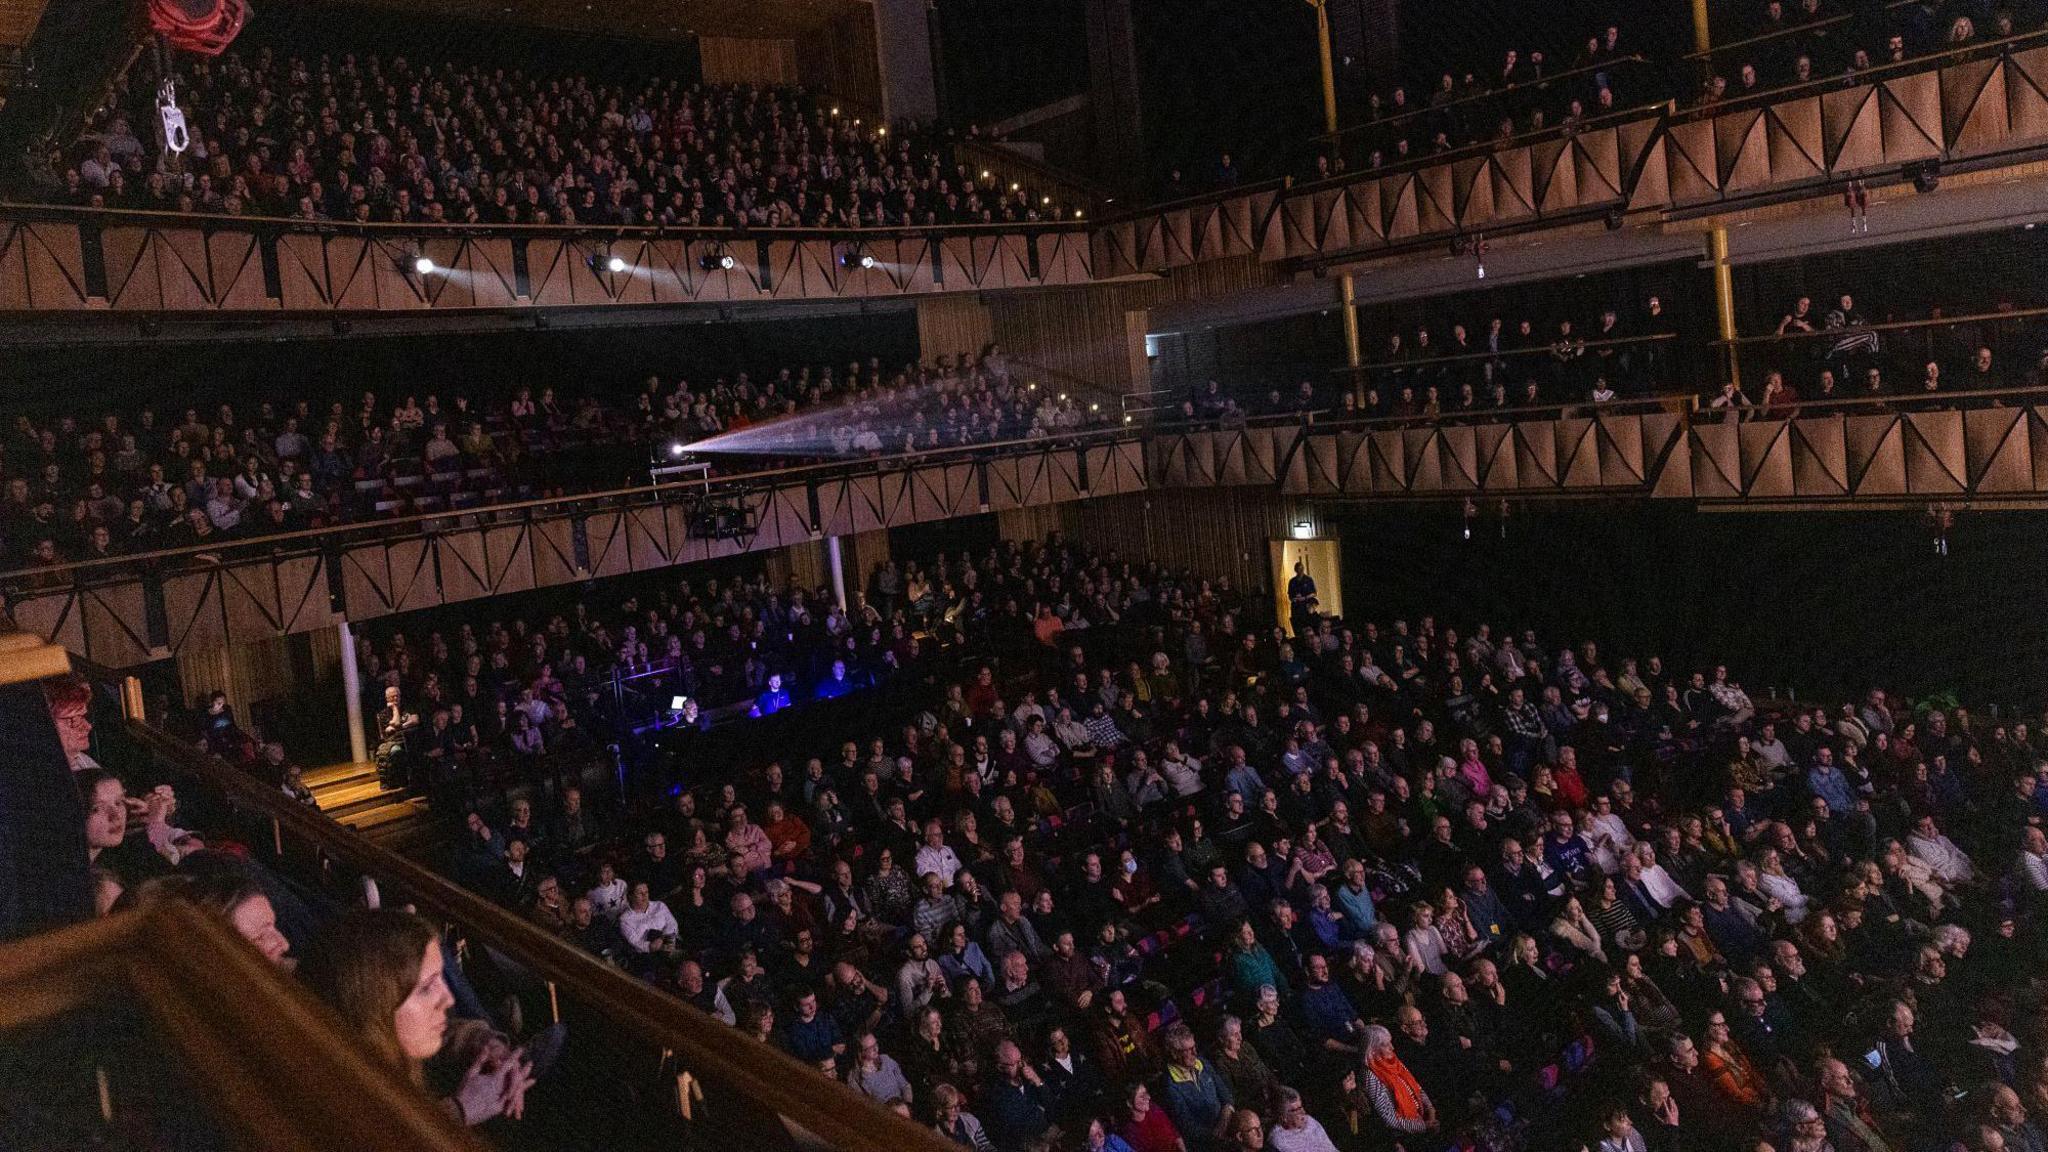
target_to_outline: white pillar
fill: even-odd
[[[834,535],[826,538],[827,557],[835,601],[842,612],[848,611],[848,600],[846,592],[840,536]]]
[[[355,640],[350,623],[344,617],[338,623],[342,678],[344,684],[346,717],[349,728],[349,742],[351,761],[358,764],[369,762],[369,755],[362,710],[362,689]]]

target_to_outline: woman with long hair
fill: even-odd
[[[345,1028],[376,1058],[388,1064],[425,1090],[427,1062],[442,1053],[450,1034],[449,1009],[455,1004],[444,977],[439,936],[418,917],[392,909],[357,909],[332,923],[298,971],[308,987],[339,1014]],[[500,1116],[522,1117],[526,1093],[535,1081],[523,1050],[512,1050],[492,1036],[481,1044],[451,1093],[440,1104],[465,1125],[475,1126]]]

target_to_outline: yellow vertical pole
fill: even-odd
[[[1306,0],[1315,9],[1320,78],[1325,130],[1333,146],[1337,145],[1338,113],[1335,85],[1332,40],[1325,0]],[[1352,369],[1351,388],[1363,399],[1362,378],[1357,370],[1361,365],[1360,339],[1354,276],[1345,272],[1340,278],[1341,319],[1347,366]]]
[[[1708,233],[1709,255],[1712,268],[1718,336],[1723,343],[1726,379],[1741,385],[1738,349],[1733,342],[1737,337],[1731,266],[1728,254],[1728,233],[1724,226],[1716,226]]]
[[[1705,53],[1711,50],[1712,45],[1708,4],[1708,0],[1692,0],[1692,14],[1695,43],[1695,52]]]

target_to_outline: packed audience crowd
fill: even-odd
[[[208,59],[181,59],[174,79],[191,140],[182,155],[160,146],[155,84],[131,68],[73,146],[47,156],[41,198],[89,206],[360,222],[757,227],[871,227],[1023,222],[1064,217],[1070,209],[994,183],[956,161],[940,137],[840,114],[827,98],[796,89],[689,83],[670,75],[629,83],[605,77],[442,63],[375,54],[309,55],[265,46]]]
[[[1609,306],[1582,324],[1569,315],[1550,323],[1527,316],[1512,320],[1498,314],[1468,327],[1464,317],[1437,324],[1445,339],[1436,340],[1430,323],[1384,333],[1380,338],[1361,337],[1368,357],[1357,387],[1303,380],[1290,389],[1268,382],[1261,397],[1256,383],[1232,390],[1216,379],[1204,381],[1179,402],[1177,416],[1181,421],[1229,426],[1251,418],[1317,413],[1334,417],[1449,420],[1509,409],[1565,404],[1600,403],[1654,394],[1668,389],[1676,372],[1670,341],[1649,338],[1674,336],[1678,321],[1658,295],[1649,295],[1632,316]]]
[[[148,404],[135,411],[57,415],[40,421],[20,412],[0,439],[0,571],[249,538],[353,521],[474,509],[515,498],[645,483],[650,454],[751,428],[744,456],[713,459],[721,472],[749,471],[795,460],[856,458],[952,448],[1077,432],[1112,419],[1100,400],[1041,384],[992,345],[979,356],[961,355],[888,371],[879,360],[780,369],[757,380],[744,371],[708,382],[650,376],[625,405],[590,391],[574,399],[550,386],[476,398],[465,392],[394,395],[365,391],[358,400],[261,402],[253,413],[222,402],[210,415],[192,406],[179,419]]]
[[[2048,875],[2039,737],[2029,725],[1895,705],[1881,690],[1839,707],[1759,705],[1724,668],[1695,671],[1477,628],[1463,635],[1430,619],[1381,626],[1296,616],[1294,634],[1257,623],[1264,599],[1052,544],[948,565],[956,609],[997,602],[987,628],[1040,650],[1039,659],[976,669],[901,734],[873,733],[797,765],[690,765],[670,808],[613,825],[586,814],[580,792],[528,789],[505,812],[473,812],[454,866],[465,880],[563,935],[975,1149],[1263,1147],[1504,1147],[1894,1149],[2037,1147],[2048,1082],[2041,989],[2028,964]],[[1025,605],[1078,597],[1117,605],[1121,627],[1084,647]],[[540,682],[572,659],[569,645],[520,662]]]
[[[1855,3],[1844,0],[1766,0],[1714,15],[1719,44],[1696,97],[1702,105],[1835,77],[1849,78],[1879,68],[1974,45],[1995,42],[2041,28],[2048,11],[2030,0],[1906,0],[1896,3]]]
[[[1840,293],[1825,311],[1809,295],[1796,297],[1779,317],[1768,342],[1755,346],[1745,361],[1762,367],[1753,386],[1725,380],[1708,398],[1708,408],[1730,419],[1775,418],[1798,412],[1814,416],[1836,411],[1879,411],[1892,400],[1935,401],[1954,394],[2013,392],[2048,387],[2048,349],[2038,317],[1999,317],[1995,313],[2019,311],[2008,303],[1990,311],[1991,320],[1941,324],[1939,311],[1922,326],[1877,331],[1849,293]],[[1976,396],[1946,403],[1996,405],[2004,402],[1995,397]]]
[[[1037,656],[976,667],[899,732],[870,731],[797,764],[689,764],[663,811],[597,814],[573,785],[518,788],[505,809],[471,810],[452,866],[463,880],[557,933],[977,1151],[1301,1148],[1926,1149],[2038,1148],[2048,1096],[2048,1006],[2032,960],[2048,878],[2048,768],[2038,729],[1957,709],[1909,708],[1878,689],[1838,706],[1759,702],[1723,667],[1693,669],[1477,626],[1464,634],[1431,618],[1381,624],[1317,618],[1312,586],[1297,587],[1291,632],[1262,622],[1267,598],[1052,542],[940,563],[953,599],[934,619],[974,622]],[[150,792],[129,829],[119,781],[95,765],[69,698],[52,700],[93,811],[87,834],[108,890],[209,858],[166,790]],[[470,1091],[485,1116],[522,1104],[532,1050],[477,1023],[489,1076]],[[516,680],[542,684],[617,639],[594,628],[516,654]],[[1113,606],[1116,629],[1060,629],[1043,612],[1056,602]],[[280,959],[291,948],[257,916],[244,932]],[[192,731],[213,748],[248,743],[202,717]]]

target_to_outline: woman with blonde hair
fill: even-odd
[[[426,1091],[428,1062],[452,1047],[449,1010],[455,1003],[445,980],[440,940],[432,928],[413,915],[390,909],[357,909],[346,914],[329,926],[298,972],[309,989],[338,1013],[345,1028],[373,1056],[401,1072],[409,1080]],[[459,1039],[476,1041],[476,1051],[451,1091],[440,1097],[441,1106],[466,1126],[477,1126],[500,1116],[522,1117],[526,1093],[535,1081],[523,1050],[513,1050],[487,1028],[466,1028]]]

